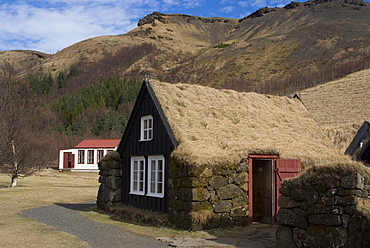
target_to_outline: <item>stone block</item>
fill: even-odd
[[[249,179],[248,176],[249,178],[249,174],[246,172],[242,172],[244,173],[240,173],[236,175],[234,181],[237,185],[241,185],[247,183]]]
[[[308,222],[312,224],[318,225],[333,226],[337,226],[342,225],[342,219],[340,215],[324,214],[316,214],[314,215],[308,215]]]
[[[179,211],[184,210],[184,202],[179,200],[174,199],[170,199],[169,202],[169,208],[175,209],[175,210],[179,212]]]
[[[109,169],[107,175],[110,176],[114,176],[121,177],[122,175],[122,170],[120,169]]]
[[[279,193],[286,196],[291,196],[291,190],[290,188],[285,186],[286,187],[282,187],[279,189]]]
[[[296,213],[292,210],[288,209],[280,209],[277,215],[277,221],[283,224],[300,228],[305,229],[307,228],[307,219],[304,217]]]
[[[308,209],[308,214],[324,214],[329,213],[328,207],[326,205],[322,204],[315,204]]]
[[[213,205],[213,212],[218,213],[230,213],[232,207],[232,203],[229,201],[222,201],[218,202],[214,204]]]
[[[210,196],[210,192],[205,188],[182,188],[184,192],[184,201],[192,202],[193,201],[206,201],[208,200]]]
[[[281,195],[278,200],[278,204],[280,207],[281,208],[294,208],[299,207],[300,203],[300,202],[294,200],[290,197],[283,195]]]
[[[181,181],[182,181],[182,186],[187,188],[191,188],[206,187],[208,184],[210,180],[210,178],[202,177],[183,177]]]
[[[244,194],[233,198],[231,201],[231,202],[234,208],[235,207],[244,207],[248,205],[249,201],[247,194]]]
[[[334,188],[338,188],[340,183],[340,179],[337,177],[331,176],[333,177],[329,177],[326,181],[326,184],[327,188],[331,189]]]
[[[185,202],[184,205],[184,210],[185,210],[189,212],[209,211],[213,210],[212,209],[212,205],[207,201],[203,201],[201,202]]]
[[[242,161],[237,168],[237,171],[240,172],[248,172],[250,168],[247,162],[246,161]]]
[[[325,247],[329,248],[330,247],[343,248],[347,247],[348,236],[346,231],[347,230],[335,227],[321,226],[311,225],[306,231],[302,240],[302,244],[304,244],[304,247]]]
[[[341,196],[343,197],[338,197],[338,205],[345,206],[351,205],[355,205],[358,202],[359,198],[355,196]]]
[[[228,182],[227,178],[223,176],[213,176],[209,182],[209,183],[212,188],[216,190],[222,187],[223,186],[225,186]]]
[[[326,185],[325,181],[320,181],[319,183],[314,186],[315,190],[319,193],[326,193],[327,189],[328,189]]]
[[[283,248],[293,248],[297,247],[294,241],[293,237],[293,233],[290,227],[283,225],[279,225],[276,231],[276,247]]]
[[[340,197],[336,196],[335,196],[328,198],[326,201],[326,205],[329,206],[338,205],[338,198]]]
[[[106,185],[112,189],[118,189],[122,188],[122,177],[110,176],[109,175],[106,179]]]
[[[238,197],[244,194],[245,194],[244,191],[234,184],[231,184],[224,186],[220,188],[220,189],[216,191],[216,193],[220,200],[232,199],[233,198]]]
[[[296,201],[303,201],[304,199],[303,192],[302,188],[298,187],[293,187],[291,190],[291,198]]]
[[[340,186],[345,187],[343,188],[358,189],[363,189],[364,187],[364,178],[361,174],[357,173],[354,173],[341,178],[340,182]]]
[[[294,228],[293,231],[293,239],[295,243],[295,245],[299,248],[305,247],[303,243],[302,245],[302,239],[303,241],[304,237],[306,231],[300,228]]]
[[[342,189],[338,191],[338,195],[341,196],[353,196],[362,197],[362,190],[358,189]]]
[[[344,212],[344,207],[338,206],[330,206],[328,207],[329,213],[336,215],[342,215]]]
[[[106,176],[100,176],[98,180],[99,183],[101,184],[105,184],[106,180]]]
[[[336,188],[331,188],[327,190],[325,194],[326,196],[331,197],[335,196],[338,192],[338,189]]]
[[[248,192],[249,188],[249,184],[247,183],[243,184],[238,186],[245,192]]]
[[[304,190],[303,193],[303,197],[307,203],[309,207],[314,205],[317,201],[319,197],[317,192],[316,191],[311,189],[312,190]]]
[[[244,217],[248,215],[248,210],[246,208],[242,207],[238,207],[236,208],[232,208],[230,214],[230,215],[232,218],[239,217]]]

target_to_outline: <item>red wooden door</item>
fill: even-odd
[[[73,154],[70,152],[65,152],[64,155],[63,164],[63,168],[74,168],[74,154]]]
[[[285,179],[299,176],[299,175],[301,168],[300,160],[298,159],[277,159],[276,161],[276,165],[275,172],[276,170],[275,177],[275,191],[276,189],[275,196],[275,217],[279,209],[278,200],[280,195],[279,190],[281,187],[281,181]]]

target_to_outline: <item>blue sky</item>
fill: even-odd
[[[177,13],[208,17],[242,18],[262,7],[282,7],[291,2],[291,0],[215,0],[208,1],[204,0],[27,0],[0,0],[0,51],[21,49],[41,51],[47,53],[55,53],[77,42],[90,38],[105,35],[114,35],[123,34],[137,27],[138,20],[155,11],[166,13]]]

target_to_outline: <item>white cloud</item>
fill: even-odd
[[[228,6],[223,8],[222,7],[221,12],[228,13],[232,12],[235,8],[234,6]]]
[[[271,0],[268,4],[266,0],[239,1],[235,0],[215,0],[211,1],[201,0],[30,0],[26,1],[22,0],[2,0],[0,4],[0,50],[24,49],[35,50],[49,53],[53,53],[77,42],[89,38],[104,35],[113,35],[126,33],[136,27],[137,21],[153,11],[176,13],[183,13],[185,9],[189,12],[195,15],[202,15],[206,13],[213,13],[217,15],[224,13],[236,16],[251,12],[251,8],[258,8],[267,6],[270,2],[280,5],[285,2],[282,0]]]

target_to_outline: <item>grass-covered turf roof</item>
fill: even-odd
[[[303,164],[348,161],[348,157],[341,154],[333,145],[307,110],[299,100],[276,96],[258,94],[250,92],[242,93],[231,90],[222,90],[196,85],[163,83],[155,80],[150,80],[151,85],[175,136],[180,145],[173,152],[173,157],[198,165],[232,164],[239,162],[242,158],[246,158],[251,154],[278,154],[280,158],[300,158]]]

